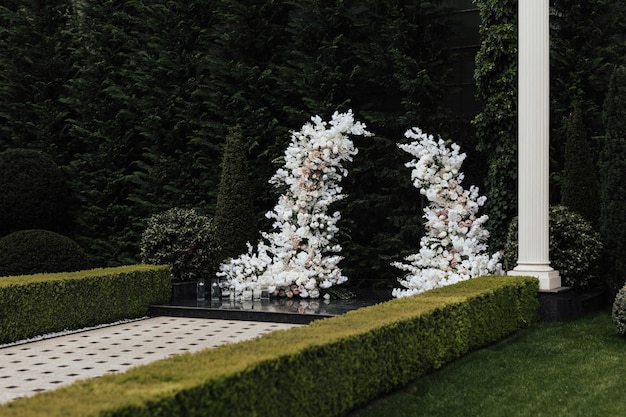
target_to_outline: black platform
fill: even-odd
[[[191,299],[188,293],[184,296],[175,297],[167,304],[149,306],[149,316],[165,316],[259,321],[284,323],[305,324],[321,319],[343,314],[349,311],[372,305],[392,299],[391,289],[351,289],[357,297],[349,299],[336,299],[326,300],[322,299],[274,298],[263,300],[233,302],[229,300],[221,300],[213,301],[209,299],[202,301],[195,300],[195,292]]]
[[[224,300],[212,301],[208,299],[204,301],[196,301],[195,282],[190,285],[174,287],[172,299],[168,304],[149,306],[149,316],[165,316],[272,322],[302,324],[307,324],[313,321],[343,314],[349,311],[376,304],[392,299],[391,289],[359,288],[349,288],[357,297],[345,300],[339,299],[323,300],[325,299],[273,298],[266,300],[235,302]],[[608,292],[604,289],[596,289],[582,293],[576,292],[568,288],[562,288],[554,291],[539,291],[538,296],[540,306],[538,311],[541,322],[556,322],[574,319],[586,313],[604,308],[608,305]]]
[[[570,288],[563,287],[552,291],[538,291],[538,297],[540,306],[539,313],[541,320],[547,322],[558,322],[572,320],[585,314],[607,308],[610,303],[610,296],[609,291],[605,288],[596,288],[582,292],[575,291]]]

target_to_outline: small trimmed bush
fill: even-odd
[[[626,286],[624,286],[617,294],[613,304],[612,311],[612,318],[617,330],[618,334],[626,337]]]
[[[0,153],[0,235],[5,235],[17,231],[27,229],[43,229],[59,231],[58,226],[66,223],[66,213],[68,192],[63,174],[50,156],[38,151],[25,149],[12,149]]]
[[[154,264],[165,264],[170,265],[172,271],[173,279],[177,281],[192,280],[205,276],[211,276],[215,274],[219,261],[218,257],[220,250],[215,238],[215,230],[211,218],[198,214],[194,209],[173,208],[149,218],[146,228],[141,239],[141,258],[143,263]]]
[[[597,269],[597,261],[603,248],[599,233],[595,231],[588,221],[579,214],[563,206],[550,206],[549,221],[549,246],[551,266],[559,272],[564,286],[569,286],[580,290],[589,288],[598,284]],[[518,251],[518,220],[516,216],[510,224],[503,256],[505,270],[511,270],[516,266]]]
[[[12,233],[0,239],[0,276],[21,275],[40,273],[47,273],[76,271],[89,268],[90,266],[84,251],[76,242],[67,237],[51,231],[34,229],[32,230],[24,230]]]

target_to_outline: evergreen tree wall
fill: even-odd
[[[71,93],[67,100],[79,115],[71,121],[70,128],[74,140],[82,144],[81,151],[69,165],[74,188],[80,202],[76,211],[79,227],[77,241],[85,246],[91,254],[97,255],[99,263],[131,263],[137,259],[139,237],[149,215],[173,207],[193,207],[207,212],[213,210],[217,189],[221,136],[203,94],[207,81],[198,76],[202,69],[201,59],[211,41],[205,32],[212,26],[211,5],[204,2],[123,2],[105,1],[86,3],[75,19],[77,51],[81,64],[78,74],[70,83]]]
[[[603,120],[606,127],[606,134],[600,157],[601,212],[600,219],[600,230],[604,246],[605,256],[606,278],[614,294],[623,286],[626,281],[624,274],[626,266],[626,104],[626,67],[620,66],[615,68],[611,77],[607,95],[603,108]]]
[[[345,204],[344,242],[355,242],[347,251],[348,258],[354,258],[353,270],[362,269],[367,276],[394,280],[388,259],[416,247],[421,229],[420,200],[407,199],[398,190],[409,186],[396,144],[407,126],[417,125],[444,135],[450,124],[442,106],[450,54],[446,49],[446,18],[440,2],[367,0],[361,2],[270,0],[253,3],[221,0],[126,2],[70,2],[79,8],[54,4],[29,8],[12,1],[1,9],[4,22],[1,41],[11,51],[33,48],[39,54],[36,63],[50,62],[59,75],[40,81],[55,93],[50,100],[38,96],[29,101],[24,98],[34,79],[21,76],[29,72],[44,77],[40,67],[18,67],[4,55],[2,70],[6,88],[2,90],[3,144],[6,149],[27,141],[29,147],[54,151],[74,193],[73,213],[76,225],[71,236],[82,244],[98,265],[136,262],[138,239],[149,215],[173,206],[192,207],[211,215],[215,209],[222,154],[228,126],[240,124],[246,133],[258,220],[274,204],[276,196],[268,183],[289,140],[289,132],[317,113],[326,118],[334,111],[352,108],[379,134],[363,143]],[[32,103],[22,118],[16,103]],[[52,25],[50,30],[32,25],[38,12],[41,16],[38,24]],[[41,141],[33,141],[31,131],[43,132]],[[384,278],[379,266],[390,269]]]
[[[72,149],[67,137],[65,121],[70,111],[62,100],[66,90],[66,83],[73,77],[75,70],[68,27],[73,13],[72,0],[34,1],[21,1],[5,0],[0,7],[0,97],[0,151],[15,148],[26,148],[40,150],[51,155],[57,163],[62,164],[71,156]]]

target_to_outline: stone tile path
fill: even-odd
[[[113,372],[122,372],[132,367],[186,352],[192,352],[225,344],[253,338],[275,330],[292,328],[297,324],[230,320],[175,317],[165,317],[150,318],[62,336],[0,348],[0,403],[5,403],[19,397],[29,396],[83,379],[96,377]]]

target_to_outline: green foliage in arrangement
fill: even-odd
[[[494,250],[501,250],[505,244],[508,225],[516,213],[517,203],[517,24],[517,0],[476,0],[476,5],[480,11],[481,21],[480,29],[481,45],[476,57],[475,79],[477,87],[477,99],[483,102],[483,109],[474,119],[479,150],[483,152],[488,161],[488,171],[484,182],[487,199],[484,210],[489,215],[490,247]]]
[[[479,277],[412,297],[397,299],[285,331],[277,331],[249,341],[225,345],[188,355],[180,355],[118,374],[90,380],[30,398],[15,400],[0,409],[4,417],[75,416],[99,415],[116,416],[166,416],[170,417],[206,414],[214,416],[280,416],[297,414],[303,416],[339,416],[360,405],[433,371],[473,350],[491,343],[529,325],[536,319],[538,282],[534,277]]]
[[[110,323],[124,319],[140,318],[148,313],[148,305],[167,302],[171,295],[171,274],[167,266],[137,265],[113,268],[88,270],[68,273],[43,274],[7,277],[0,279],[0,343],[8,343],[50,333]]]
[[[52,230],[59,230],[63,224],[68,223],[67,213],[68,191],[64,176],[51,157],[39,151],[26,149],[11,149],[0,153],[0,236],[20,230],[37,228]]]
[[[623,336],[626,336],[626,286],[623,286],[618,292],[615,298],[612,308],[612,319],[616,327],[617,333]]]
[[[226,145],[222,165],[222,171],[217,199],[216,209],[213,223],[215,227],[216,239],[221,249],[219,260],[235,257],[247,251],[246,246],[247,241],[253,244],[258,237],[258,231],[256,217],[254,210],[252,192],[249,176],[249,171],[246,148],[244,146],[241,127],[236,126],[229,133],[226,139]]]
[[[570,286],[576,289],[586,289],[601,284],[598,274],[599,260],[602,249],[602,244],[599,233],[594,230],[590,223],[579,214],[564,206],[551,206],[549,216],[549,249],[551,266],[559,272],[564,286]],[[514,268],[517,262],[518,246],[518,219],[516,216],[509,225],[507,240],[503,254],[503,265],[505,270],[510,270]]]
[[[610,287],[614,293],[626,283],[626,276],[624,272],[626,268],[626,176],[626,67],[622,66],[616,68],[610,80],[609,90],[603,108],[603,119],[606,126],[606,134],[599,162],[600,168],[600,187],[601,201],[600,230],[605,250],[605,273]]]
[[[0,239],[0,276],[21,275],[40,273],[68,272],[86,269],[90,266],[84,251],[76,242],[67,237],[51,231],[36,229],[29,229],[12,233]]]
[[[219,263],[220,246],[216,239],[212,218],[199,214],[193,209],[172,208],[166,211],[152,216],[148,219],[147,226],[141,238],[141,257],[143,263],[152,264],[166,264],[170,266],[174,280],[182,281],[187,280],[194,280],[200,277],[213,276]]]
[[[599,216],[600,186],[597,175],[597,171],[592,154],[589,149],[585,126],[583,122],[580,106],[575,104],[568,121],[567,141],[565,145],[564,167],[563,180],[561,190],[561,204],[578,213],[593,225],[597,225]]]

